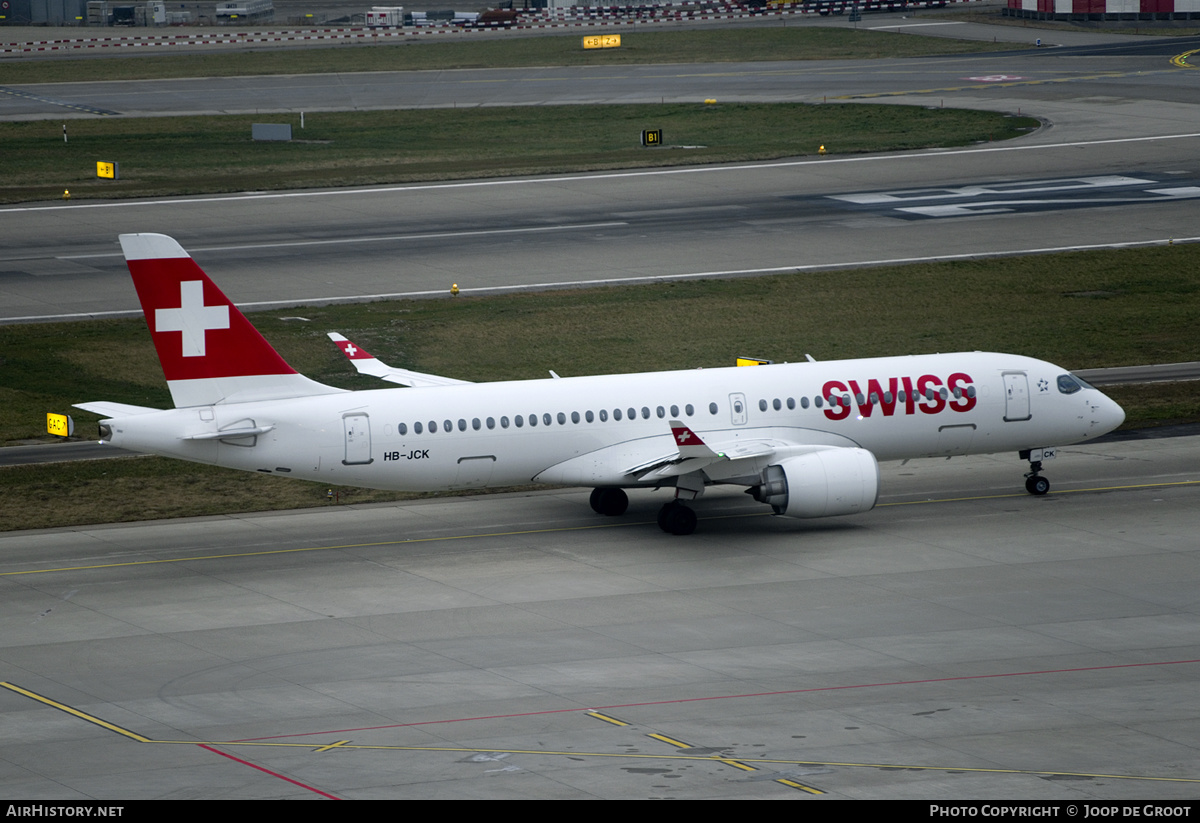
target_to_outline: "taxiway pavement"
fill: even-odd
[[[1200,550],[1200,437],[1068,447],[1046,470],[1056,489],[1043,499],[1020,492],[1021,463],[1011,456],[886,464],[882,505],[864,516],[804,522],[772,518],[743,494],[717,492],[700,501],[700,529],[688,539],[664,535],[653,522],[662,494],[638,493],[622,519],[594,516],[584,491],[568,490],[0,535],[0,793],[30,799],[411,797],[450,798],[938,798],[1100,800],[1193,798],[1200,778],[1200,722],[1193,697],[1200,664]]]

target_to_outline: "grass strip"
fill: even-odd
[[[581,32],[569,35],[529,35],[515,32],[493,39],[471,39],[467,36],[456,42],[417,36],[401,44],[381,43],[314,48],[290,48],[259,51],[231,50],[202,54],[191,53],[82,59],[7,61],[0,65],[0,85],[118,80],[358,72],[613,65],[924,57],[1012,49],[1011,44],[993,44],[853,29],[817,28],[790,20],[776,26],[675,31],[623,31],[621,48],[582,50]]]
[[[1037,128],[1037,120],[993,113],[905,106],[770,104],[696,104],[593,106],[504,107],[308,113],[302,130],[299,115],[83,119],[69,123],[69,140],[64,144],[60,123],[47,121],[0,123],[0,142],[7,148],[0,164],[0,203],[52,199],[69,190],[73,198],[116,198],[392,183],[765,159],[816,153],[822,144],[834,154],[952,146],[1007,139]],[[291,123],[293,142],[252,141],[253,122]],[[665,146],[647,149],[640,146],[642,129],[662,129]],[[120,180],[96,178],[96,161],[119,162]]]

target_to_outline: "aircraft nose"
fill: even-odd
[[[1093,415],[1093,424],[1096,436],[1112,431],[1121,425],[1124,421],[1126,416],[1124,411],[1120,405],[1101,393],[1099,402],[1095,407]]]

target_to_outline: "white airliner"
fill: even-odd
[[[975,352],[477,384],[389,367],[338,334],[330,335],[360,372],[412,387],[349,392],[314,382],[291,369],[174,239],[160,234],[130,234],[119,237],[176,407],[162,410],[109,402],[82,403],[77,407],[109,417],[100,422],[100,440],[128,449],[227,467],[328,483],[411,491],[455,490],[530,483],[592,486],[591,506],[598,514],[621,515],[628,504],[625,488],[670,488],[674,493],[658,517],[666,532],[685,535],[696,528],[696,513],[683,502],[699,498],[710,484],[738,484],[781,516],[807,518],[868,512],[878,500],[879,461],[1014,451],[1031,464],[1025,488],[1039,496],[1049,490],[1041,462],[1054,456],[1053,446],[1091,440],[1120,426],[1125,414],[1115,402],[1057,365],[1018,355]]]

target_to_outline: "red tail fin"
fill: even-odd
[[[304,378],[289,366],[173,238],[159,234],[125,234],[119,238],[176,407],[313,395],[339,391]]]

